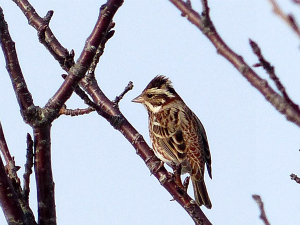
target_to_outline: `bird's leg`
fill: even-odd
[[[187,176],[184,181],[183,184],[185,191],[186,193],[187,191],[190,179],[190,176]]]
[[[181,179],[181,171],[182,167],[181,164],[172,164],[171,166],[173,170],[173,175],[174,181],[180,190],[181,189],[186,190],[183,185]]]

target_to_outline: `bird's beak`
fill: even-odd
[[[132,100],[132,102],[137,103],[143,103],[144,101],[143,97],[141,96],[143,95],[140,95],[138,96]]]

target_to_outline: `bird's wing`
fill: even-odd
[[[165,118],[165,115],[160,117],[158,116],[156,121],[152,125],[152,130],[154,135],[156,139],[160,144],[160,145],[170,157],[176,161],[181,161],[186,155],[186,145],[185,141],[183,137],[183,132],[181,128],[182,121],[182,117],[184,117],[184,113],[177,109],[173,109],[168,112],[169,114],[166,121],[160,118]]]
[[[197,131],[199,136],[199,144],[201,149],[203,149],[202,151],[203,157],[205,161],[207,168],[208,173],[211,179],[212,177],[211,160],[211,156],[208,142],[206,133],[203,125],[199,119],[195,116],[197,123],[198,126],[195,127],[197,127]]]

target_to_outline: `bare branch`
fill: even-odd
[[[258,66],[262,66],[266,71],[274,82],[277,88],[281,93],[285,100],[300,114],[299,107],[299,106],[294,103],[291,99],[287,93],[285,88],[282,84],[278,77],[275,73],[275,70],[273,66],[266,60],[265,59],[261,52],[260,48],[259,47],[255,42],[250,39],[249,41],[250,43],[251,48],[258,58],[260,63],[255,65],[256,67]]]
[[[56,210],[55,206],[54,185],[52,173],[51,158],[51,152],[50,129],[51,125],[46,125],[39,127],[34,127],[34,142],[35,147],[34,152],[35,156],[34,165],[36,180],[37,191],[38,209],[38,224],[49,225],[56,225]]]
[[[269,0],[273,8],[273,12],[277,15],[290,26],[295,33],[300,37],[300,31],[299,27],[292,14],[285,14],[281,9],[278,4],[275,0]],[[293,1],[298,4],[299,4],[299,1],[295,0]]]
[[[120,101],[124,97],[126,93],[133,89],[133,83],[131,80],[125,88],[123,92],[118,96],[117,95],[114,101],[115,105],[118,105]]]
[[[264,208],[264,205],[262,201],[260,196],[258,195],[252,195],[253,198],[256,202],[257,203],[260,210],[260,214],[261,212],[260,217],[262,221],[263,221],[265,225],[270,225],[270,224],[266,216]]]
[[[61,45],[58,41],[55,36],[52,32],[48,25],[51,17],[52,17],[51,12],[50,10],[44,18],[43,18],[38,15],[32,5],[26,0],[13,0],[22,11],[27,18],[28,19],[28,23],[35,28],[38,32],[39,39],[42,44],[46,47],[51,54],[59,63],[63,68],[68,70],[74,63],[73,57],[69,54],[68,50]],[[44,40],[42,40],[42,37],[44,37]]]
[[[8,26],[4,18],[4,16],[2,8],[0,8],[0,42],[4,55],[6,63],[6,67],[11,79],[13,86],[19,105],[21,109],[21,112],[33,106],[33,100],[31,94],[28,89],[20,67],[17,55],[16,53],[15,44],[11,38],[8,28]]]
[[[84,48],[80,56],[75,65],[71,67],[69,73],[64,82],[56,93],[48,102],[45,107],[52,110],[57,111],[59,110],[71,95],[73,91],[73,87],[77,85],[84,76],[93,61],[97,49],[100,44],[107,35],[107,30],[110,26],[113,17],[117,10],[121,5],[124,1],[113,1],[111,0],[101,7],[98,19],[94,28],[92,32],[87,40]]]
[[[184,1],[180,0],[170,0],[181,12],[187,15],[187,19],[199,29],[210,40],[217,50],[217,52],[229,61],[248,81],[253,86],[265,97],[268,102],[270,102],[277,111],[286,116],[287,120],[288,120],[300,126],[300,115],[298,110],[293,107],[281,96],[268,85],[267,81],[259,77],[250,67],[243,59],[240,55],[236,54],[232,49],[230,49],[217,32],[209,16],[204,20],[198,13],[189,7]]]

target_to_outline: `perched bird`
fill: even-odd
[[[161,160],[173,168],[173,166],[180,166],[181,174],[188,172],[191,178],[194,190],[194,194],[196,202],[199,206],[204,205],[210,209],[212,206],[205,184],[204,179],[205,163],[210,177],[212,179],[211,168],[211,157],[209,147],[205,130],[202,124],[195,114],[191,111],[174,89],[169,79],[162,75],[158,75],[150,82],[140,95],[131,101],[143,104],[148,112],[149,118],[149,129],[150,137],[155,155]]]

